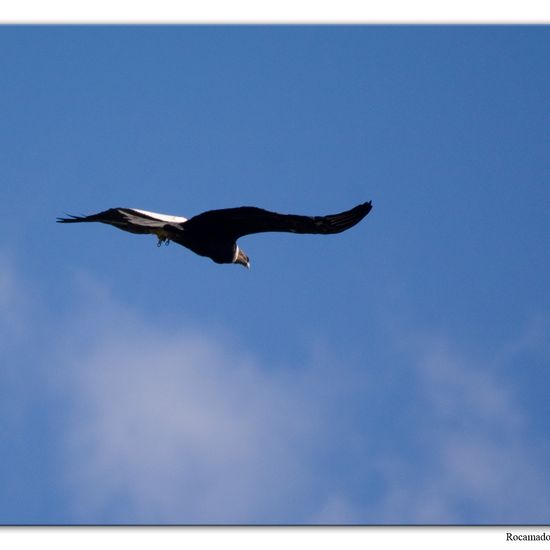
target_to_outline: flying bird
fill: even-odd
[[[268,211],[260,208],[247,206],[207,211],[188,219],[182,217],[156,213],[132,208],[112,208],[102,212],[88,216],[72,216],[65,218],[57,218],[58,223],[98,222],[108,224],[131,233],[156,235],[158,239],[158,246],[174,241],[201,256],[205,256],[220,264],[239,264],[249,268],[250,264],[249,256],[236,244],[238,239],[246,235],[265,232],[287,232],[305,234],[328,234],[339,233],[352,227],[362,220],[372,209],[371,201],[359,205],[347,211],[332,215],[320,216],[286,215]]]

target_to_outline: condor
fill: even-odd
[[[362,220],[373,208],[370,200],[342,213],[323,216],[307,216],[275,213],[260,208],[247,206],[207,211],[189,219],[130,208],[112,208],[102,212],[88,216],[71,216],[67,218],[56,218],[61,223],[96,222],[108,224],[129,232],[139,234],[153,234],[157,236],[159,245],[173,241],[189,249],[199,255],[207,257],[220,264],[239,264],[249,268],[250,261],[247,255],[237,244],[238,239],[246,235],[265,232],[286,232],[306,234],[328,234],[339,233],[352,227]]]

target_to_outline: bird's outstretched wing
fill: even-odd
[[[165,215],[136,209],[122,208],[113,208],[102,212],[88,216],[71,216],[67,218],[57,218],[57,222],[62,223],[93,222],[98,222],[112,225],[126,231],[139,234],[145,234],[149,233],[158,234],[158,230],[165,229],[167,225],[175,228],[179,228],[178,224],[188,221],[182,217]]]
[[[366,216],[373,207],[370,201],[357,206],[350,210],[333,215],[321,216],[311,216],[280,214],[255,207],[241,207],[208,211],[191,218],[186,224],[187,229],[201,231],[205,233],[219,233],[234,239],[250,234],[265,232],[284,232],[316,234],[329,234],[342,232],[354,226]]]

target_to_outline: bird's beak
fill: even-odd
[[[235,263],[238,263],[244,266],[248,269],[250,269],[250,262],[248,256],[240,249],[239,248],[237,257]]]

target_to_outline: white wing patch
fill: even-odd
[[[187,218],[183,217],[163,214],[151,212],[149,211],[132,208],[133,211],[147,215],[160,221],[176,223],[183,223],[187,221]]]

